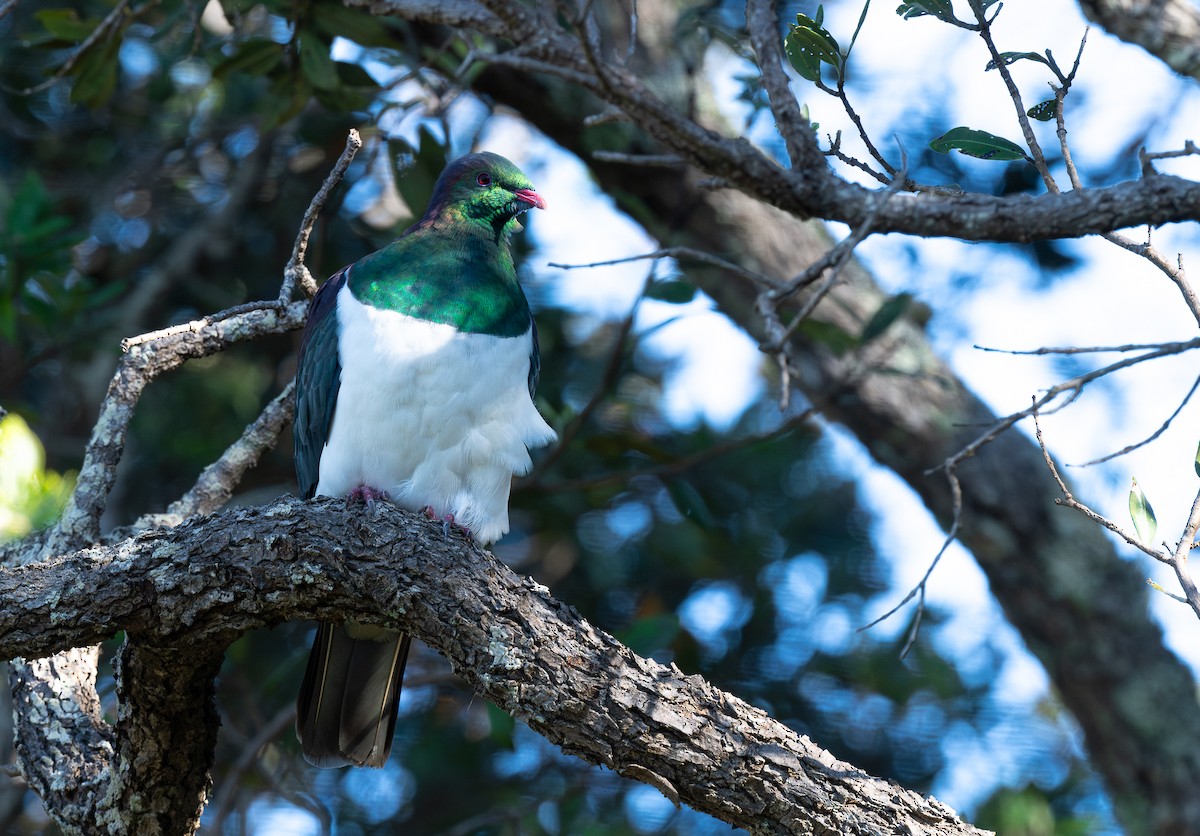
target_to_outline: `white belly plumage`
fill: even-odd
[[[330,434],[320,460],[317,495],[344,496],[363,485],[386,491],[395,503],[415,511],[430,505],[439,515],[451,514],[482,543],[491,543],[508,531],[508,501],[512,476],[526,474],[532,464],[527,449],[551,443],[557,436],[534,407],[527,388],[531,334],[510,338],[457,332],[455,328],[364,305],[353,298],[348,285],[340,290],[337,305],[341,383]]]

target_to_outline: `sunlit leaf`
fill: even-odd
[[[1129,496],[1129,511],[1138,537],[1143,545],[1150,546],[1154,543],[1157,530],[1157,521],[1152,506],[1134,477]]]
[[[956,127],[930,142],[929,147],[938,153],[948,153],[953,150],[957,150],[966,155],[986,160],[1007,161],[1027,159],[1027,155],[1022,148],[1011,141],[984,131],[962,127]]]
[[[1196,454],[1194,461],[1194,468],[1198,476],[1200,476],[1200,446],[1198,446]]]

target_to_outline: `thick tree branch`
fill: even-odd
[[[898,232],[928,237],[950,237],[1001,242],[1019,242],[1083,236],[1129,227],[1200,219],[1200,184],[1174,176],[1157,174],[1107,187],[1038,196],[1018,195],[1000,197],[974,193],[953,196],[938,194],[899,195],[879,210],[877,192],[841,179],[825,163],[781,168],[744,138],[724,136],[701,126],[667,104],[646,87],[641,76],[625,67],[608,64],[588,65],[577,43],[559,28],[539,27],[535,14],[512,0],[489,0],[487,7],[464,0],[443,6],[423,0],[348,0],[348,4],[422,23],[465,27],[519,44],[519,53],[500,53],[499,59],[518,57],[524,69],[555,75],[582,87],[622,111],[651,135],[709,176],[721,179],[751,196],[794,215],[844,222],[857,229],[877,211],[872,227],[879,233]],[[753,7],[752,23],[761,31],[758,5]],[[804,150],[793,133],[790,146],[796,154]],[[784,90],[777,84],[771,93],[775,105]]]
[[[1079,0],[1079,5],[1086,16],[1120,39],[1140,46],[1182,75],[1200,79],[1200,10],[1190,0]]]
[[[530,579],[521,578],[476,545],[444,535],[440,524],[386,505],[378,516],[366,516],[335,499],[308,503],[287,497],[265,507],[235,510],[47,561],[0,571],[0,657],[44,655],[127,631],[136,654],[124,650],[120,666],[161,664],[163,649],[198,648],[203,651],[167,655],[176,687],[158,699],[184,699],[174,691],[209,687],[222,648],[243,631],[298,619],[339,620],[350,618],[411,632],[447,656],[455,669],[474,689],[570,753],[656,787],[674,799],[756,833],[978,833],[942,804],[861,772],[746,703],[674,668],[637,656]],[[207,734],[209,717],[192,729],[174,729],[176,735]],[[162,716],[155,706],[129,705],[122,709]],[[135,791],[137,778],[131,775],[116,792]]]

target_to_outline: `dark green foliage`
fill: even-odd
[[[792,25],[785,41],[785,51],[792,66],[804,78],[810,81],[819,81],[821,77],[821,64],[829,64],[840,77],[842,65],[841,51],[835,38],[822,26],[823,18],[823,9],[819,5],[814,19],[802,14],[797,14],[797,23]]]

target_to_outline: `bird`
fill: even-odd
[[[509,160],[490,151],[466,155],[450,163],[437,179],[426,213],[393,242],[331,275],[312,298],[299,352],[294,430],[294,463],[301,496],[345,497],[348,505],[361,500],[377,511],[380,500],[437,517],[487,546],[509,531],[508,503],[512,478],[531,470],[530,451],[555,441],[556,434],[533,403],[541,366],[536,325],[518,278],[509,240],[525,211],[547,207],[525,174]],[[348,620],[319,625],[298,696],[296,728],[305,760],[318,767],[383,766],[390,753],[410,636]]]

